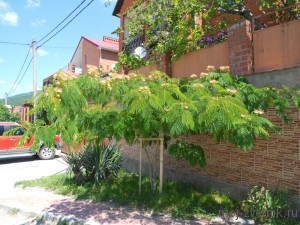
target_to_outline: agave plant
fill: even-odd
[[[117,170],[120,169],[121,155],[121,151],[118,147],[114,145],[110,145],[106,146],[97,144],[88,144],[85,148],[82,154],[82,164],[86,171],[88,178],[93,180],[96,184],[103,180],[108,179],[112,175],[116,175]]]
[[[68,165],[67,169],[66,170],[67,175],[74,175],[77,183],[80,183],[84,181],[85,179],[84,175],[83,174],[82,158],[83,154],[81,153],[75,154],[77,153],[71,152],[67,155],[63,155],[62,158]]]

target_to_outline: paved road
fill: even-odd
[[[31,196],[40,191],[30,190],[26,190],[26,194],[22,189],[14,187],[16,181],[25,180],[30,180],[58,173],[64,171],[66,165],[60,157],[50,160],[40,160],[36,157],[28,155],[22,155],[24,156],[6,157],[0,157],[0,204],[1,206],[0,211],[1,225],[6,225],[29,224],[30,221],[33,221],[36,216],[33,212],[38,212],[43,202],[43,198],[47,199],[44,204],[47,206],[49,198],[49,194],[41,195],[41,200],[38,205],[34,202],[24,205],[24,208],[18,207],[25,199],[30,199]]]
[[[0,157],[0,178],[1,182],[0,189],[0,194],[5,190],[13,188],[16,181],[25,180],[30,180],[50,175],[61,172],[67,167],[63,160],[59,157],[57,157],[52,160],[41,160],[34,156],[28,155],[29,156],[25,156],[11,157]]]

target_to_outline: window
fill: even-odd
[[[20,129],[16,130],[14,135],[17,136],[21,136],[25,133],[25,129],[23,128],[18,128]]]
[[[89,64],[88,63],[88,56],[89,55],[85,54],[85,65]]]
[[[11,125],[3,125],[5,126],[0,126],[0,136],[2,136],[4,132],[11,131],[9,130],[15,129],[17,130],[15,130],[13,135],[18,136],[20,136],[24,134],[26,130],[22,127]],[[16,129],[17,128],[19,129]]]
[[[0,135],[1,137],[4,131],[4,126],[0,126]]]

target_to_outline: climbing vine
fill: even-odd
[[[188,52],[216,43],[226,39],[226,28],[236,22],[243,18],[251,21],[253,17],[252,9],[248,8],[246,4],[249,1],[241,0],[236,0],[226,1],[220,0],[214,1],[206,0],[202,1],[196,0],[158,0],[154,1],[148,1],[147,4],[142,1],[135,1],[135,4],[125,13],[125,27],[117,31],[126,33],[125,39],[123,45],[127,46],[139,36],[145,36],[147,40],[142,43],[148,54],[144,60],[151,61],[159,60],[159,56],[163,54],[169,54],[173,60],[177,59]],[[281,0],[277,1],[271,0],[260,0],[255,2],[262,13],[269,10],[274,10],[295,4],[298,0]],[[132,50],[125,50],[120,54],[121,60],[120,64],[131,69],[137,68],[141,64],[136,64],[136,59],[132,55]],[[219,16],[217,21],[215,16]],[[290,10],[285,13],[290,13]]]

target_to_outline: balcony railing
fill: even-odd
[[[139,35],[141,36],[136,36],[130,43],[124,46],[123,50],[127,52],[134,52],[135,49],[140,46],[144,43],[144,35]]]

